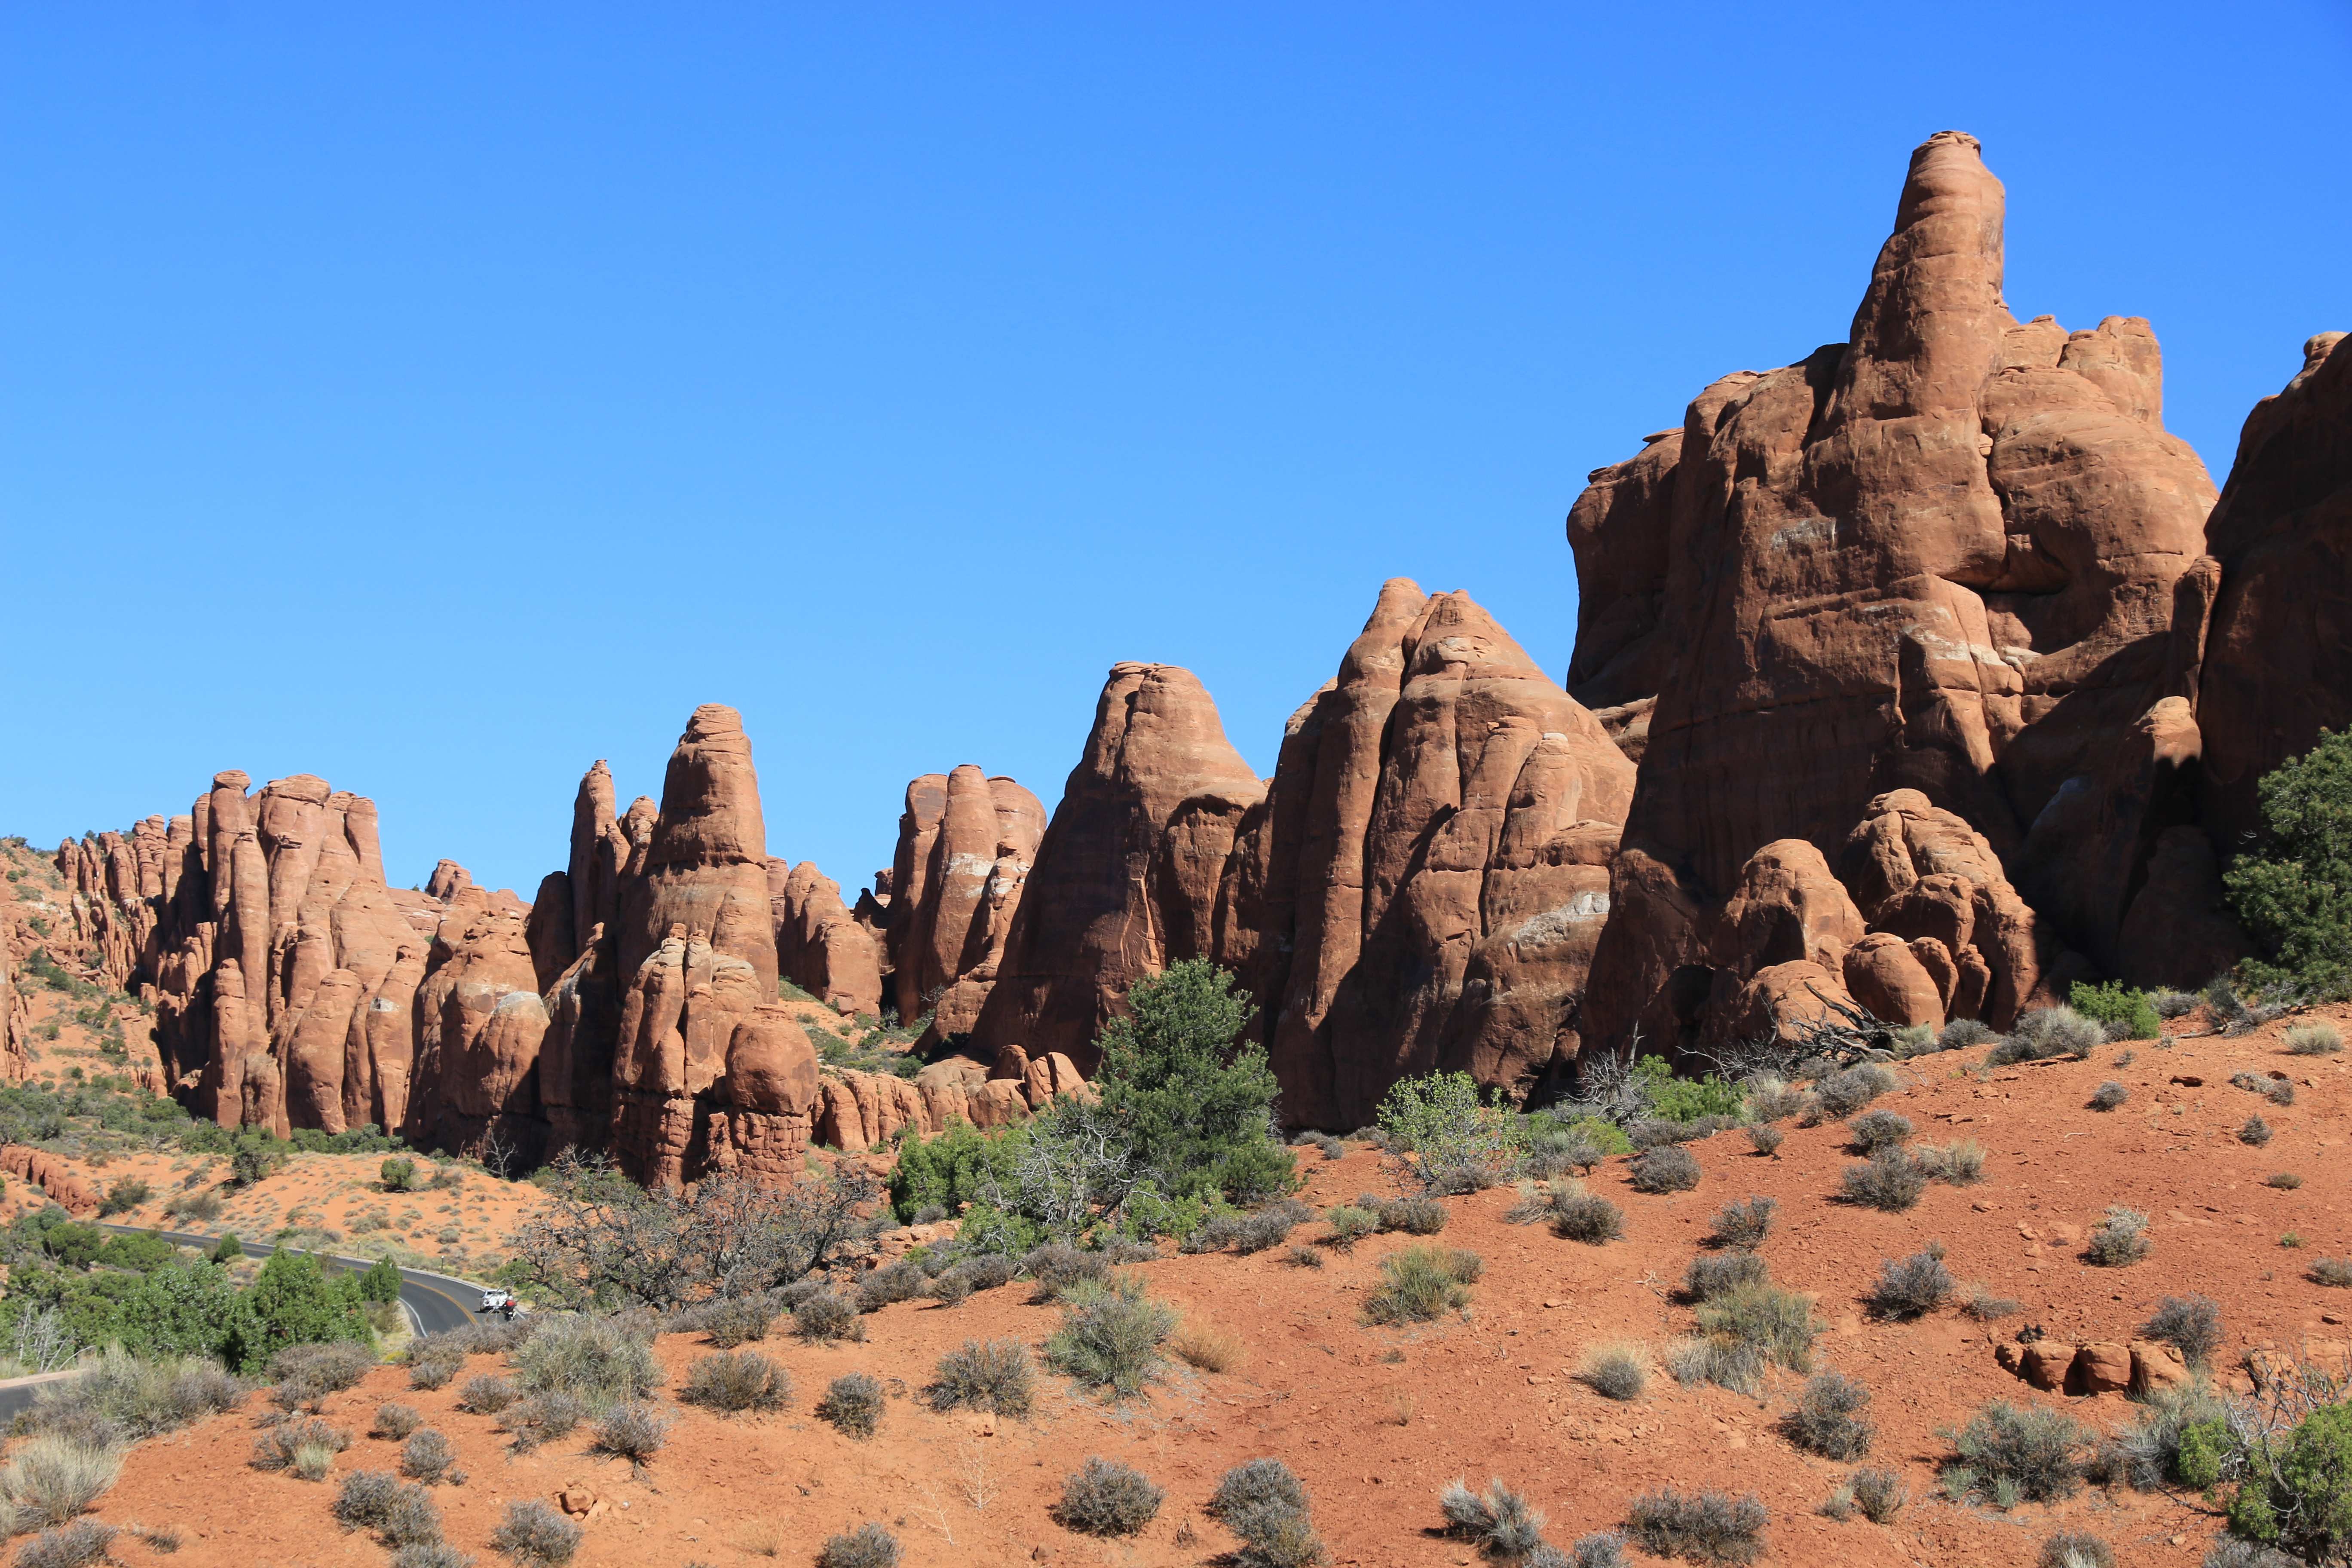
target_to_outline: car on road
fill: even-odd
[[[496,1311],[511,1316],[514,1310],[514,1299],[509,1289],[499,1288],[487,1289],[482,1292],[478,1311],[485,1313]]]

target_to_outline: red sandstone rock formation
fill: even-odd
[[[0,906],[0,1082],[22,1082],[30,1073],[30,1001],[16,982],[17,933],[13,906]]]
[[[872,931],[857,921],[842,900],[838,884],[824,876],[813,861],[788,868],[782,858],[769,859],[768,877],[780,973],[785,978],[846,1016],[879,1018],[883,995],[882,953]]]
[[[1291,719],[1271,791],[1227,873],[1227,901],[1245,916],[1219,949],[1260,1000],[1287,1121],[1327,1126],[1360,1126],[1399,1076],[1441,1068],[1467,1070],[1485,1083],[1524,1090],[1555,1060],[1574,1058],[1584,975],[1609,905],[1609,865],[1635,773],[1592,715],[1557,686],[1476,604],[1461,593],[1427,597],[1402,578],[1389,583],[1335,678]]]
[[[89,1215],[99,1207],[100,1198],[63,1159],[26,1144],[0,1143],[0,1171],[41,1188],[50,1199],[75,1215]]]
[[[1570,689],[1592,705],[1629,710],[1655,699],[1591,995],[1589,1034],[1621,1045],[1637,1021],[1691,1044],[1717,992],[1707,942],[1712,918],[1759,847],[1795,837],[1833,853],[1890,792],[1911,791],[1976,832],[2042,911],[2038,966],[2053,963],[2062,940],[2113,965],[2128,900],[2164,829],[2179,819],[2179,768],[2195,723],[2164,700],[2193,692],[2211,573],[2199,563],[2211,488],[2192,451],[2161,429],[2159,354],[2145,321],[2115,317],[2071,336],[2047,317],[2019,324],[2001,300],[2003,193],[1968,136],[1944,132],[1920,147],[1850,338],[1784,370],[1717,381],[1637,458],[1595,474],[1569,526],[1586,587]],[[1997,1025],[2026,992],[1997,983],[1985,1005]],[[1892,959],[1868,961],[1873,984],[1892,984]]]
[[[931,1016],[921,1049],[970,1034],[997,973],[1016,910],[1046,828],[1046,814],[1034,795],[1009,777],[988,777],[976,765],[963,764],[947,775],[925,774],[908,784],[893,866],[887,884],[877,876],[877,910],[887,908],[886,961],[890,970],[890,995],[903,1022]]]
[[[2203,661],[2197,721],[2204,734],[2201,800],[2213,847],[2229,855],[2242,849],[2262,827],[2254,787],[2263,774],[2311,747],[2322,729],[2342,731],[2352,720],[2352,335],[2326,331],[2305,344],[2305,365],[2280,394],[2259,402],[2244,424],[2231,474],[2209,523],[2209,548],[2221,563],[2222,582]]]
[[[1263,801],[1265,788],[1227,741],[1211,697],[1191,672],[1171,666],[1122,663],[1109,672],[1083,757],[1068,779],[1010,924],[996,980],[971,1031],[972,1054],[991,1057],[1005,1044],[1024,1045],[1033,1055],[1059,1051],[1087,1071],[1096,1064],[1095,1031],[1120,1005],[1131,983],[1184,957],[1223,955],[1233,912],[1225,897],[1225,865],[1248,814]]]

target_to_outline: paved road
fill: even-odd
[[[400,1299],[416,1332],[430,1334],[462,1327],[475,1321],[474,1309],[483,1287],[451,1277],[403,1268]],[[0,1384],[0,1423],[5,1423],[33,1403],[37,1389],[47,1380]],[[163,1238],[176,1245],[211,1249],[218,1238],[190,1233],[161,1232]],[[374,1260],[320,1254],[322,1259],[349,1269],[364,1271]],[[275,1248],[258,1242],[240,1243],[248,1257],[267,1258]],[[110,1224],[106,1228],[127,1234],[144,1234],[144,1227]]]

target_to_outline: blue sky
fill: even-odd
[[[419,880],[444,854],[526,894],[562,858],[573,784],[603,755],[626,795],[652,792],[688,711],[706,700],[743,709],[760,762],[772,850],[858,885],[888,857],[904,781],[970,760],[1056,798],[1112,661],[1169,660],[1200,673],[1245,756],[1269,772],[1284,716],[1330,673],[1387,575],[1472,592],[1555,674],[1573,643],[1576,586],[1560,524],[1590,468],[1629,454],[1717,374],[1781,364],[1845,333],[1915,142],[1946,126],[1974,132],[2010,190],[2009,300],[2080,329],[2112,312],[2149,316],[2167,349],[2167,421],[2223,474],[2246,408],[2293,374],[2308,333],[2352,325],[2340,110],[2352,5],[2256,0],[2237,5],[1026,6],[12,6],[0,16],[0,828],[41,841],[186,805],[217,768],[315,773],[378,800],[394,879]]]

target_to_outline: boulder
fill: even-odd
[[[2048,1392],[2064,1392],[2075,1362],[2078,1347],[2073,1344],[2043,1340],[2027,1346],[2022,1356],[2022,1375],[2032,1387]]]
[[[2187,1386],[2195,1380],[2179,1348],[2167,1342],[2136,1339],[2129,1342],[2130,1373],[2129,1391],[2143,1395],[2166,1389]]]
[[[2133,1385],[2135,1361],[2133,1352],[2126,1344],[2098,1342],[2082,1345],[2075,1354],[2068,1384],[2068,1392],[2085,1394],[2126,1392]]]

